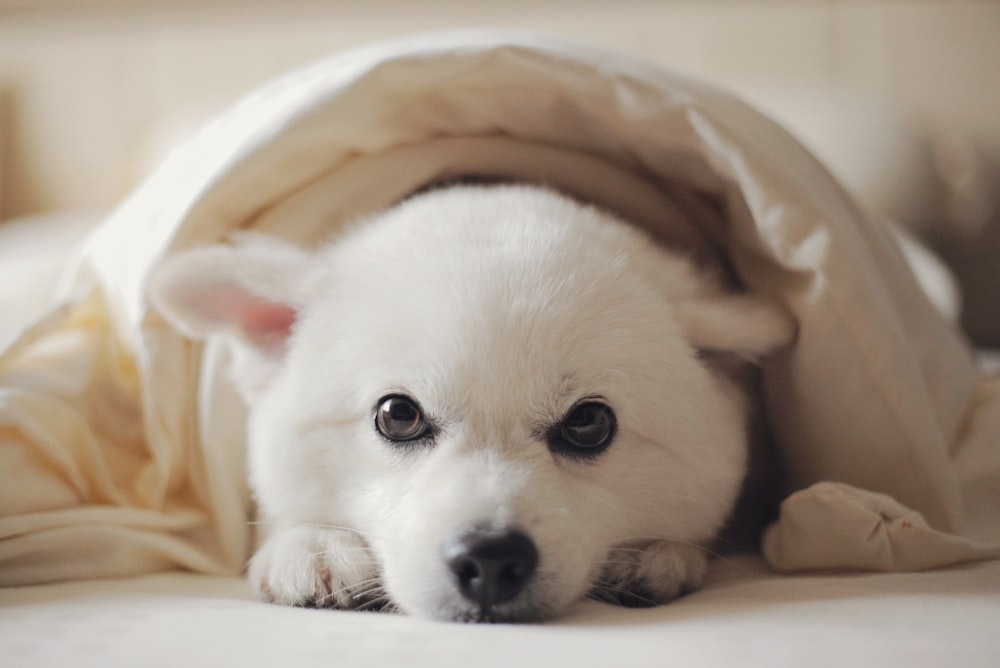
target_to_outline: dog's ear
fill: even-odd
[[[791,344],[795,337],[797,329],[794,319],[776,302],[765,297],[739,294],[714,294],[683,301],[675,305],[675,314],[683,332],[692,345],[700,351],[709,355],[728,354],[751,360],[756,360]]]
[[[246,397],[251,398],[273,374],[283,360],[294,325],[306,300],[307,282],[314,259],[309,253],[299,248],[274,240],[263,242],[258,240],[235,246],[210,246],[181,253],[166,260],[152,275],[149,294],[152,303],[175,328],[189,338],[200,339],[221,335],[233,343],[238,355],[235,379]]]

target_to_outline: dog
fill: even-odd
[[[353,609],[385,607],[441,620],[504,622],[532,621],[560,615],[585,596],[631,605],[661,604],[699,586],[706,574],[709,548],[733,512],[748,469],[748,397],[716,359],[758,359],[790,344],[796,331],[790,315],[768,299],[728,289],[720,279],[611,213],[536,184],[458,185],[423,191],[355,225],[315,251],[260,237],[185,251],[166,260],[154,277],[150,299],[172,326],[195,340],[223,336],[237,354],[232,378],[248,404],[249,476],[261,518],[270,534],[249,563],[249,580],[264,599],[282,604]]]

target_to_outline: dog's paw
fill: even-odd
[[[252,559],[249,566],[249,580],[262,599],[283,605],[348,609],[377,607],[383,599],[377,568],[369,548],[358,535],[344,530],[301,526],[281,531],[270,537]]]
[[[704,580],[709,563],[703,548],[666,541],[652,541],[623,545],[612,549],[609,554],[591,593],[592,598],[629,607],[649,607],[662,604],[698,588]]]

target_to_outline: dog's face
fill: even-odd
[[[315,255],[275,244],[195,251],[166,265],[153,292],[158,305],[185,331],[196,336],[228,333],[244,357],[236,375],[250,406],[251,477],[261,508],[276,530],[255,561],[257,583],[276,600],[348,606],[376,589],[403,610],[437,618],[464,620],[522,620],[554,615],[595,588],[614,599],[661,601],[696,583],[705,567],[699,547],[716,534],[730,513],[746,469],[743,405],[736,388],[712,372],[699,358],[699,348],[758,355],[788,340],[792,328],[785,317],[766,303],[725,295],[683,261],[656,249],[645,237],[609,216],[546,191],[527,187],[458,188],[427,193],[367,222]],[[317,574],[292,585],[289,563],[299,559]],[[349,544],[324,542],[326,531],[351,535]]]

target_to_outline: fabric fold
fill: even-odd
[[[768,565],[780,572],[815,571],[847,571],[912,572],[944,567],[968,562],[1000,558],[1000,542],[992,543],[934,530],[919,513],[902,505],[887,495],[870,492],[840,483],[824,482],[794,493],[782,502],[779,520],[766,530],[762,540],[762,550]]]

